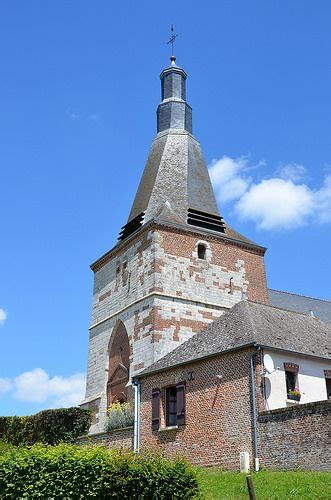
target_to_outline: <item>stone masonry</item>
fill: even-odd
[[[147,367],[196,333],[241,299],[244,292],[250,299],[262,302],[267,302],[267,292],[262,251],[258,248],[241,245],[221,237],[181,230],[156,224],[151,224],[130,241],[126,242],[92,266],[95,275],[92,322],[90,336],[87,389],[85,403],[97,409],[96,422],[91,428],[92,432],[102,431],[107,404],[106,391],[109,349],[112,333],[120,320],[125,325],[130,345],[130,377]],[[196,246],[202,242],[206,247],[206,260],[198,259]]]

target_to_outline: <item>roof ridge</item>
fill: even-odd
[[[307,295],[291,292],[281,290],[270,288],[268,288],[268,290],[286,294],[296,296],[302,297],[306,298],[323,302],[331,303],[331,300],[327,299],[323,299],[314,297]]]
[[[310,314],[298,311],[292,310],[293,309],[288,309],[284,307],[272,304],[267,304],[255,301],[249,300],[249,302],[254,304],[263,306],[275,309],[283,310],[284,311],[298,315],[301,315],[307,318],[310,318],[321,321],[323,323],[328,324],[328,323],[324,321],[318,316],[310,316]]]

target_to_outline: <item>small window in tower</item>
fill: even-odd
[[[206,247],[205,245],[200,243],[197,248],[198,258],[204,260],[206,260]]]
[[[126,258],[122,263],[122,279],[123,285],[126,285],[128,280],[128,262]]]

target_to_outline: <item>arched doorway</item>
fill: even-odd
[[[110,342],[109,351],[108,376],[107,387],[107,408],[113,403],[118,401],[122,403],[127,401],[127,388],[126,386],[129,380],[129,372],[130,362],[129,358],[130,354],[130,348],[128,335],[124,324],[120,321],[115,327],[112,334]]]

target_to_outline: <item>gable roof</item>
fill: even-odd
[[[270,289],[268,289],[270,305],[285,308],[290,310],[308,314],[312,311],[316,317],[327,323],[331,323],[331,301],[318,299],[292,293]]]
[[[331,325],[324,323],[318,319],[306,315],[267,305],[246,301],[241,301],[200,332],[184,343],[141,372],[137,377],[214,355],[254,344],[272,348],[325,358],[330,358],[330,346]]]

